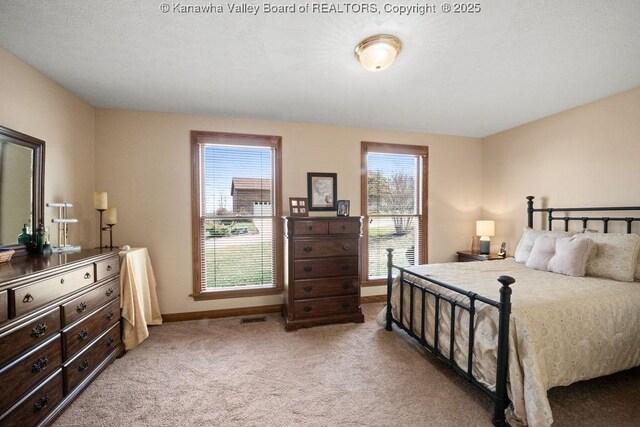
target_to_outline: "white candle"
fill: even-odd
[[[108,225],[115,225],[117,222],[117,212],[116,208],[108,208],[105,213],[105,223]]]
[[[94,208],[98,210],[106,210],[107,208],[107,192],[94,192]]]

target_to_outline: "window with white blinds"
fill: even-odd
[[[407,266],[426,262],[426,171],[428,147],[362,142],[363,177],[362,188],[367,190],[362,193],[362,212],[365,217],[365,251],[362,268],[366,282],[375,282],[387,277],[387,248],[394,248],[394,265]]]
[[[261,291],[279,289],[279,262],[281,249],[279,228],[280,184],[280,137],[204,132],[192,132],[192,145],[194,189],[196,212],[194,216],[194,261],[198,274],[194,281],[194,296],[210,295],[208,297],[238,296],[236,291],[252,294],[261,294]]]

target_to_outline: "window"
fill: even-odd
[[[282,287],[282,274],[281,270],[282,246],[280,218],[281,214],[281,137],[192,131],[191,135],[192,155],[192,210],[194,281],[194,300],[261,295],[281,292]]]
[[[361,186],[362,190],[361,211],[364,218],[364,251],[362,259],[362,269],[365,285],[381,285],[387,278],[387,248],[394,248],[394,264],[404,266],[427,263],[427,220],[426,211],[428,147],[367,142],[361,142],[362,164]]]

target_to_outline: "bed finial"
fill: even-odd
[[[388,331],[392,331],[392,322],[391,301],[391,297],[393,278],[392,274],[393,264],[393,248],[387,248],[388,256],[387,254],[388,261],[387,265],[388,269],[387,284],[387,294],[386,317],[386,324],[385,329]]]
[[[534,196],[526,196],[527,202],[527,219],[528,217],[527,223],[529,228],[533,228],[533,211],[534,213],[533,202]]]
[[[508,403],[508,399],[506,387],[506,380],[508,364],[508,349],[509,327],[511,308],[511,296],[512,290],[509,286],[516,282],[513,277],[507,276],[499,276],[497,280],[501,283],[500,294],[499,324],[498,327],[498,345],[496,375],[496,397],[494,401],[494,405],[493,424],[497,426],[505,426],[505,415],[504,411]]]

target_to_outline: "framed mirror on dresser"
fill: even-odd
[[[14,258],[27,255],[26,245],[17,241],[25,224],[32,230],[44,221],[44,168],[45,142],[41,140],[6,127],[0,126],[0,250],[14,250]]]

